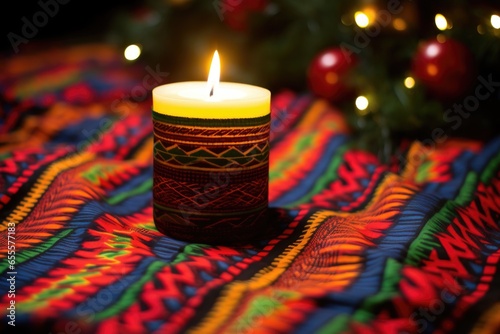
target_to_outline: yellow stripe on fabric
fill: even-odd
[[[0,231],[6,230],[9,222],[18,223],[26,217],[56,177],[59,174],[63,171],[77,166],[92,159],[94,155],[85,151],[84,153],[74,155],[51,165],[40,177],[24,199],[20,203],[3,222],[0,226]]]
[[[416,141],[411,145],[406,157],[406,161],[401,174],[403,179],[412,181],[413,182],[415,181],[418,174],[418,170],[424,161],[428,158],[428,154],[427,150],[420,142]]]
[[[317,130],[317,128],[316,123],[325,110],[328,110],[329,108],[328,104],[323,100],[317,100],[310,109],[309,111],[305,111],[306,115],[305,116],[300,122],[297,128],[308,127],[312,129]]]
[[[270,266],[263,268],[250,279],[246,281],[236,281],[228,285],[219,298],[212,309],[201,323],[189,332],[201,333],[210,333],[217,332],[217,330],[230,316],[232,311],[239,303],[245,292],[260,289],[266,287],[279,278],[309,241],[318,227],[330,213],[325,214],[322,212],[318,212],[312,216],[308,221],[304,231],[297,241],[287,247],[284,252],[277,257]]]
[[[138,148],[133,155],[131,160],[135,162],[144,163],[148,163],[153,160],[153,138],[152,136],[146,140],[143,144],[143,145]]]

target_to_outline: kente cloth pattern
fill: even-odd
[[[153,223],[153,131],[150,100],[142,94],[155,79],[158,85],[168,82],[162,68],[123,65],[118,54],[104,45],[86,45],[22,54],[3,60],[4,71],[0,72],[1,106],[0,161],[0,289],[1,331],[12,330],[9,306],[15,301],[15,329],[30,333],[413,333],[492,333],[500,331],[500,138],[485,142],[449,138],[431,148],[412,141],[388,164],[382,163],[372,154],[356,148],[341,111],[321,99],[285,90],[272,95],[269,173],[269,217],[266,230],[253,242],[239,246],[193,243],[173,239],[159,232]],[[15,261],[10,265],[8,255],[9,235],[15,237]]]

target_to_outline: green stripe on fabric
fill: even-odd
[[[395,259],[389,258],[386,262],[380,290],[375,294],[365,299],[362,305],[353,315],[353,320],[366,323],[373,319],[375,316],[376,311],[380,309],[380,306],[395,296],[399,294],[398,288],[398,284],[401,278],[400,272],[403,265]]]
[[[244,127],[264,125],[270,122],[271,118],[270,114],[265,115],[260,117],[250,118],[226,119],[212,119],[192,118],[171,116],[159,113],[152,110],[152,119],[158,121],[178,125],[196,126],[211,127]]]
[[[60,240],[64,238],[74,230],[72,229],[67,229],[60,232],[56,235],[29,249],[25,249],[17,251],[16,256],[16,266],[25,262],[35,257],[39,256],[52,247]],[[6,257],[0,266],[0,273],[7,269],[9,265]]]
[[[120,299],[114,304],[103,311],[96,314],[94,320],[96,322],[100,321],[118,314],[137,301],[137,297],[141,290],[144,285],[148,282],[152,280],[153,275],[162,269],[165,265],[165,263],[161,261],[154,261],[148,268],[143,276],[136,282],[128,287],[124,292]]]
[[[423,163],[418,170],[416,177],[416,182],[419,183],[424,182],[432,166],[431,162],[427,161],[428,162]]]
[[[136,282],[128,287],[122,296],[116,303],[105,310],[96,314],[94,321],[98,322],[103,319],[108,318],[120,313],[132,304],[137,301],[137,296],[147,282],[151,281],[154,274],[155,274],[166,266],[171,266],[190,259],[193,256],[205,256],[204,249],[211,247],[211,246],[203,244],[189,244],[182,248],[182,252],[178,254],[169,264],[162,261],[156,261],[151,264],[146,271],[146,273]]]
[[[128,198],[137,195],[144,193],[151,190],[153,185],[153,179],[149,179],[137,187],[128,191],[124,192],[121,192],[114,196],[105,201],[111,205],[115,205]]]
[[[112,173],[116,170],[116,166],[103,166],[99,164],[98,164],[91,167],[80,174],[83,178],[94,184],[98,184],[99,181],[101,177],[105,177],[108,173]]]
[[[490,184],[491,180],[491,179],[495,177],[496,173],[500,167],[500,154],[498,154],[493,158],[491,159],[485,168],[485,169],[481,175],[480,179],[483,184]]]
[[[418,235],[409,246],[408,254],[405,260],[405,264],[414,265],[418,265],[423,259],[427,258],[433,248],[439,248],[440,244],[437,242],[436,235],[446,230],[446,229],[456,215],[456,211],[457,207],[468,205],[472,200],[477,186],[478,177],[475,172],[469,172],[466,177],[464,182],[457,196],[454,200],[447,201],[440,210],[429,219]]]
[[[331,334],[344,332],[347,329],[350,318],[348,314],[343,314],[336,317],[321,328],[317,333],[320,334]]]
[[[310,191],[297,201],[288,204],[284,207],[293,207],[300,204],[310,202],[313,196],[314,196],[323,190],[332,182],[337,179],[338,175],[337,171],[343,161],[343,157],[347,149],[347,146],[339,148],[339,149],[333,158],[326,171],[322,176],[318,178],[313,187]]]
[[[478,175],[474,172],[469,172],[466,176],[464,183],[460,189],[458,195],[453,202],[458,205],[465,206],[469,204],[472,200],[476,189],[478,184],[478,179],[479,179]]]
[[[204,256],[206,255],[204,251],[205,249],[210,247],[209,245],[203,244],[188,244],[182,248],[182,252],[177,254],[177,255],[169,264],[174,265],[188,260],[192,257],[197,256]]]
[[[36,294],[36,301],[23,301],[16,304],[19,311],[25,313],[31,312],[37,309],[46,308],[50,300],[58,299],[59,296],[63,297],[73,292],[72,288],[64,288],[60,287],[55,289],[51,288],[42,291]]]
[[[292,157],[296,159],[297,154],[295,153],[300,152],[301,152],[308,148],[310,146],[312,139],[317,135],[310,135],[301,138],[295,146],[294,144],[294,150],[290,152],[294,155]],[[272,180],[281,176],[283,170],[290,167],[290,163],[288,159],[282,159],[270,173],[269,178],[270,176],[270,180]]]
[[[248,332],[249,329],[252,329],[258,318],[271,316],[276,310],[282,307],[283,303],[274,296],[257,296],[248,303],[246,308],[238,318],[237,323],[229,331],[236,333],[241,333]]]
[[[349,322],[354,321],[356,322],[367,323],[373,319],[376,315],[376,311],[380,309],[380,305],[385,303],[398,294],[398,284],[401,278],[400,272],[403,264],[394,259],[389,258],[386,262],[380,290],[376,294],[366,298],[361,306],[352,316],[347,314],[338,316],[324,326],[318,333],[325,334],[338,333],[346,331],[348,328]]]
[[[479,176],[474,172],[469,172],[466,177],[464,182],[456,198],[451,201],[447,201],[441,209],[432,217],[429,220],[419,234],[413,241],[409,247],[408,253],[404,263],[411,265],[418,265],[423,259],[427,258],[432,249],[440,247],[435,236],[437,234],[444,231],[448,226],[456,215],[457,207],[463,207],[469,205],[473,199],[479,182],[483,184],[489,184],[491,180],[496,174],[500,165],[500,154],[497,154],[487,165]]]

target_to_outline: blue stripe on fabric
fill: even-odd
[[[179,252],[184,246],[189,243],[182,241],[170,238],[165,236],[166,237],[160,237],[152,248],[152,253],[154,254],[163,260],[169,262],[173,261]]]
[[[482,150],[480,154],[473,160],[471,166],[474,171],[481,173],[485,169],[487,165],[493,158],[495,156],[500,152],[500,137],[498,137],[488,143]]]
[[[270,127],[271,125],[271,138],[273,138],[271,142],[271,147],[280,142],[284,139],[289,132],[287,129],[291,129],[296,127],[296,126],[304,116],[306,113],[305,111],[298,116],[294,119],[292,123],[288,124],[286,129],[281,129],[283,123],[283,118],[275,118],[277,116],[271,117]],[[296,97],[286,108],[286,113],[282,113],[278,111],[280,115],[284,115],[286,117],[290,117],[289,114],[293,114],[296,108],[301,108],[305,110],[309,109],[311,104],[314,102],[310,95],[307,94]],[[302,104],[306,104],[308,106],[303,106]]]
[[[151,257],[152,258],[145,258],[139,263],[135,265],[133,270],[129,273],[113,283],[102,287],[99,291],[96,291],[94,295],[86,299],[81,303],[74,306],[72,309],[65,313],[65,316],[83,318],[90,317],[94,318],[95,314],[103,311],[116,303],[123,294],[129,289],[131,285],[135,283],[141,279],[147,271],[152,262],[157,260]]]
[[[293,333],[302,334],[309,334],[318,332],[321,327],[316,325],[329,323],[333,320],[332,315],[332,310],[327,308],[317,308],[312,315],[309,316],[306,321],[294,330]],[[336,316],[345,315],[351,313],[351,306],[345,306],[332,300],[332,303],[335,303],[335,312]],[[310,318],[315,318],[312,322]]]
[[[465,152],[451,164],[453,179],[444,183],[442,182],[433,182],[426,185],[423,191],[429,193],[431,193],[444,199],[454,199],[458,194],[469,172],[472,171],[481,174],[487,165],[500,150],[500,137],[497,137],[484,146],[482,150],[477,155],[470,151]]]
[[[148,206],[151,202],[151,196],[149,192],[128,198],[115,206],[106,203],[93,201],[86,204],[80,210],[67,225],[67,229],[73,229],[72,233],[61,239],[51,248],[34,258],[16,266],[18,273],[16,280],[16,287],[21,288],[29,284],[35,279],[42,276],[61,261],[69,256],[80,248],[83,241],[88,234],[89,227],[97,217],[107,213],[117,216],[124,216],[136,213],[138,209]],[[4,288],[5,282],[0,280],[0,288]]]
[[[140,175],[135,176],[125,183],[117,187],[106,195],[111,198],[116,195],[133,190],[139,187],[144,183],[151,180],[153,175],[153,169],[152,165],[142,171]],[[152,196],[152,192],[148,192]]]
[[[450,200],[455,198],[460,190],[468,174],[471,162],[474,158],[474,154],[470,151],[466,151],[457,158],[451,165],[452,179],[446,182],[431,182],[423,187],[423,192],[427,193],[431,193],[441,198]]]
[[[317,331],[328,322],[339,315],[352,314],[366,298],[378,292],[383,278],[386,262],[389,258],[400,260],[404,257],[408,249],[408,245],[418,234],[422,226],[427,222],[427,218],[439,209],[442,203],[440,199],[432,194],[418,193],[409,201],[395,220],[394,224],[387,232],[386,236],[381,239],[377,246],[366,251],[366,261],[364,269],[356,281],[347,289],[340,293],[333,293],[325,297],[329,303],[318,313],[316,312],[310,315],[304,323],[296,329],[296,333],[312,333]]]

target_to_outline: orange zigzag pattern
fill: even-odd
[[[384,236],[385,230],[391,226],[394,217],[418,189],[410,185],[403,185],[399,177],[391,173],[378,188],[373,199],[365,209],[355,213],[348,213],[329,211],[320,211],[311,217],[302,237],[302,242],[298,241],[282,254],[283,262],[277,261],[257,274],[251,280],[231,283],[212,309],[227,309],[226,315],[212,313],[197,329],[205,333],[229,332],[246,327],[244,323],[224,322],[230,319],[241,319],[245,317],[232,317],[231,314],[241,314],[248,310],[254,298],[263,295],[271,297],[279,294],[275,292],[288,292],[289,297],[279,297],[279,302],[291,307],[303,307],[304,303],[293,302],[298,295],[312,297],[335,291],[341,291],[350,285],[362,271],[364,260],[364,253],[368,248],[375,247],[375,239]],[[291,331],[297,319],[293,309],[287,309],[286,312],[277,311],[252,321],[252,326],[258,325],[261,332]],[[235,300],[240,302],[233,306]]]
[[[77,211],[90,200],[98,200],[104,197],[107,189],[111,189],[113,184],[119,184],[119,180],[125,180],[138,173],[138,169],[125,162],[121,163],[126,168],[115,168],[111,170],[105,170],[106,163],[102,162],[101,167],[104,171],[95,181],[99,184],[98,188],[81,175],[88,171],[89,167],[86,163],[92,156],[85,153],[85,157],[75,163],[80,164],[74,167],[70,164],[62,165],[62,167],[54,168],[54,175],[45,179],[41,178],[40,182],[34,186],[27,196],[21,202],[17,210],[18,214],[27,217],[21,222],[22,228],[16,228],[16,250],[28,249],[37,245],[55,235],[56,231],[61,230]],[[6,238],[2,238],[0,242],[0,259],[7,256]],[[117,180],[112,184],[108,182],[113,179]],[[53,193],[50,188],[59,190]],[[113,178],[109,173],[114,173]],[[116,161],[111,165],[117,165]],[[65,172],[64,168],[70,168]],[[95,166],[94,162],[90,166]],[[57,164],[66,162],[62,161]]]
[[[137,233],[137,227],[145,222],[151,220],[152,208],[147,208],[142,212],[129,216],[118,218],[107,214],[95,220],[95,228],[89,231],[92,239],[84,241],[79,248],[72,256],[61,261],[62,265],[52,270],[43,277],[36,280],[30,285],[16,292],[16,304],[21,311],[33,311],[37,309],[37,314],[49,317],[56,317],[60,311],[74,307],[83,301],[88,301],[81,310],[77,309],[79,316],[85,317],[84,321],[92,321],[95,312],[102,311],[103,305],[99,304],[99,300],[95,298],[88,298],[96,295],[100,289],[106,288],[111,284],[120,280],[136,268],[138,263],[146,256],[152,256],[150,243],[160,236],[159,232],[153,231],[147,234],[143,233]],[[48,301],[45,296],[52,296]],[[66,289],[69,285],[72,289]]]

